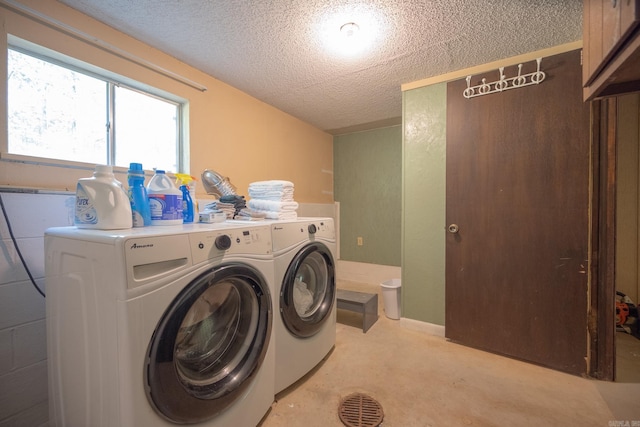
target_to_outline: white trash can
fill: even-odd
[[[401,279],[391,279],[381,283],[382,294],[384,309],[386,316],[391,319],[400,319],[401,297]]]

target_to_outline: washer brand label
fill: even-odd
[[[283,227],[274,226],[274,230],[283,230]]]
[[[155,245],[151,244],[139,244],[135,243],[129,248],[132,249],[139,249],[152,247]]]

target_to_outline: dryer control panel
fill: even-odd
[[[310,223],[309,227],[313,226],[315,229],[314,233],[313,233],[316,238],[322,238],[330,240],[335,240],[335,230],[334,223],[333,219],[329,218],[323,218],[315,220]]]
[[[272,226],[273,252],[279,252],[288,249],[302,242],[309,242],[321,239],[328,241],[335,242],[335,231],[333,219],[329,218],[306,218],[290,222],[274,222]]]
[[[271,231],[269,226],[252,226],[244,228],[218,229],[202,232],[193,233],[189,235],[192,258],[194,264],[217,258],[221,258],[227,255],[270,256],[272,251],[271,236]]]

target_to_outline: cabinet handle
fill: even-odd
[[[617,0],[612,0],[612,8],[616,8],[617,6]]]

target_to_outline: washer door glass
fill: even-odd
[[[288,268],[283,281],[280,297],[280,308],[283,321],[288,330],[296,336],[305,338],[315,335],[328,319],[335,300],[335,272],[333,259],[331,253],[325,245],[316,242],[305,246],[294,258]]]
[[[165,312],[156,329],[149,346],[149,357],[145,371],[148,399],[159,414],[172,422],[181,423],[195,423],[212,418],[241,397],[259,370],[266,353],[271,329],[271,300],[266,282],[258,271],[246,265],[227,265],[208,271],[189,284],[176,298]]]

